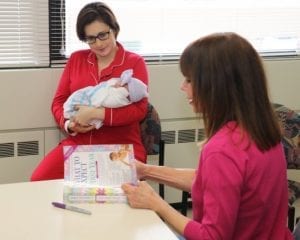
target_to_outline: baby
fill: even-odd
[[[96,107],[101,107],[116,108],[128,105],[134,102],[140,101],[143,98],[148,96],[147,86],[141,80],[132,77],[133,72],[132,68],[124,71],[119,78],[113,78],[106,81],[102,82],[95,86],[91,86],[80,89],[71,94],[63,106],[64,112],[64,118],[69,119],[75,115],[77,111],[75,110],[77,105],[84,105]],[[102,125],[102,121],[98,120],[93,120],[90,124],[95,126],[96,129],[99,129]]]
[[[130,148],[131,147],[127,144],[123,144],[118,151],[114,151],[109,154],[109,157],[111,161],[118,161],[126,165],[127,166],[132,167],[128,158],[128,157],[131,151]]]

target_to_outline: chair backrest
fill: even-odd
[[[148,110],[146,115],[144,119],[140,122],[141,136],[142,142],[146,151],[147,155],[158,155],[158,165],[163,167],[164,163],[165,149],[165,144],[161,137],[161,125],[159,115],[158,113],[152,104],[148,103]],[[164,186],[163,184],[159,184],[159,193],[162,198],[164,198]]]
[[[274,103],[273,105],[281,126],[283,134],[282,141],[283,146],[288,169],[300,169],[300,114],[298,114],[294,111],[280,104]],[[289,201],[288,212],[288,226],[291,231],[293,231],[295,223],[295,208],[296,207],[292,206],[296,199],[300,197],[300,183],[288,179],[288,190],[289,188],[288,197]]]
[[[273,104],[274,107],[280,122],[283,132],[283,137],[282,141],[284,148],[285,155],[287,163],[287,168],[290,169],[300,169],[300,114],[299,114],[292,110],[280,104]]]
[[[161,130],[161,126],[160,119],[158,113],[152,104],[148,103],[148,110],[146,115],[144,119],[140,122],[141,136],[142,142],[148,155],[156,155],[160,153]]]

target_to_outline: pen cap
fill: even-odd
[[[52,202],[52,205],[59,208],[64,208],[64,210],[66,206],[65,205],[65,204],[57,202]]]

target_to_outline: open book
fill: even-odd
[[[118,202],[127,202],[126,197],[121,188],[122,183],[128,183],[137,184],[137,177],[134,162],[133,145],[117,144],[115,145],[86,145],[64,146],[64,202],[69,203],[95,203]]]

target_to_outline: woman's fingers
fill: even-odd
[[[126,195],[130,194],[136,190],[134,189],[138,186],[135,186],[129,183],[126,183],[121,186],[121,187],[124,192]]]
[[[152,204],[150,199],[151,199],[156,196],[155,195],[155,191],[151,188],[152,187],[145,182],[147,181],[140,181],[137,186],[136,186],[129,184],[124,184],[123,183],[122,188],[125,194],[126,195],[130,206],[136,208],[143,208],[152,209]]]

